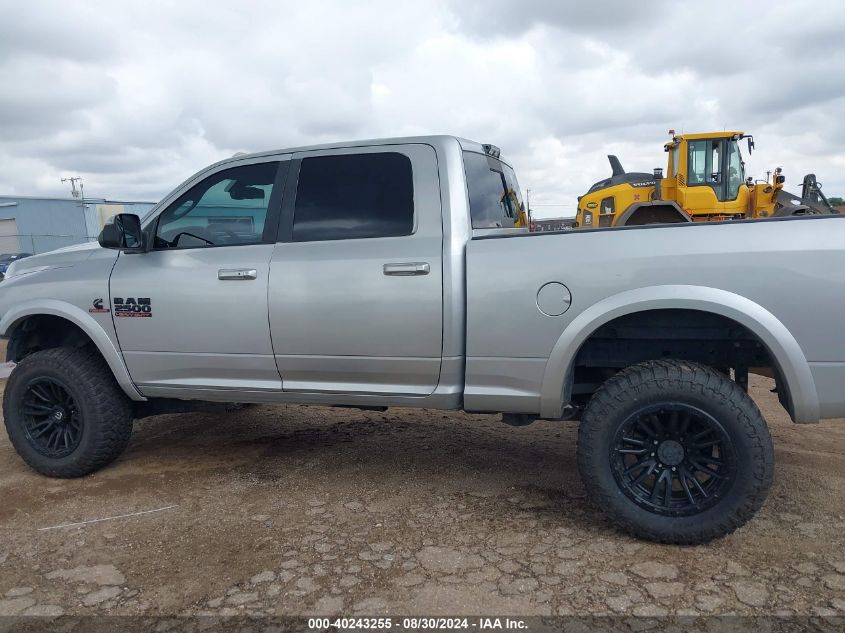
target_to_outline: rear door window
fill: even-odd
[[[293,231],[293,242],[403,236],[412,234],[414,225],[414,205],[411,161],[406,155],[395,152],[380,152],[303,158],[300,169],[294,210]]]
[[[515,174],[509,166],[494,157],[475,152],[465,151],[463,156],[473,229],[510,228],[515,227],[521,211],[524,207]]]

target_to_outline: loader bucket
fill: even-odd
[[[802,196],[798,196],[782,190],[778,192],[773,217],[783,217],[797,215],[816,215],[839,214],[838,210],[832,206],[822,192],[821,187],[814,174],[808,174],[803,178],[802,189]]]

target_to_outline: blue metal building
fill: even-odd
[[[127,212],[143,216],[155,203],[148,202],[113,201],[86,197],[84,201],[72,198],[51,198],[20,196],[0,196],[0,253],[23,252],[37,254],[65,246],[96,240],[104,222],[117,213]]]

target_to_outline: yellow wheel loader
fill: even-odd
[[[612,171],[611,177],[594,184],[585,195],[579,197],[575,228],[595,228],[643,224],[766,218],[796,215],[837,213],[824,196],[814,174],[805,175],[801,197],[783,191],[785,178],[780,167],[769,173],[766,180],[754,180],[746,176],[739,142],[746,140],[749,153],[754,149],[753,137],[738,131],[677,135],[671,129],[672,140],[663,146],[668,156],[665,176],[662,168],[655,168],[653,173],[625,172],[617,156],[608,156]]]

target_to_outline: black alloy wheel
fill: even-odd
[[[24,428],[26,439],[36,451],[49,458],[63,458],[74,452],[79,445],[83,434],[83,420],[76,402],[68,387],[60,380],[50,377],[42,377],[29,382],[24,393],[21,410],[24,420]]]
[[[716,504],[730,490],[736,476],[736,455],[726,431],[715,418],[702,410],[684,403],[677,402],[646,407],[632,414],[617,430],[612,447],[611,462],[615,478],[625,495],[651,512],[668,516],[690,516],[704,511]]]

